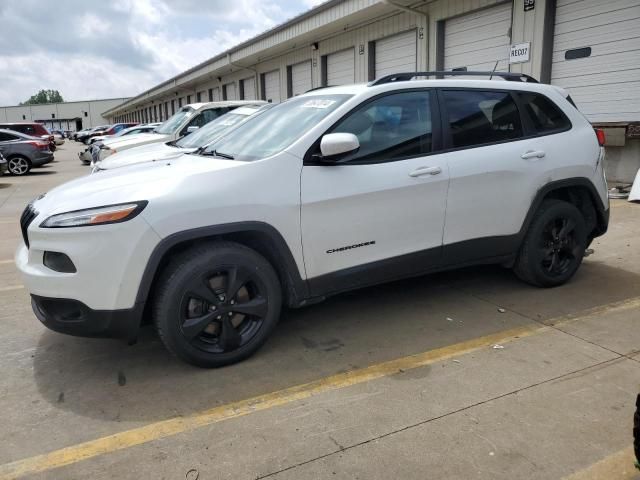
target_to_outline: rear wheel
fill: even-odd
[[[18,176],[25,175],[31,170],[31,163],[26,157],[20,156],[15,156],[7,159],[8,165],[8,170],[10,174]]]
[[[587,244],[587,232],[585,220],[579,209],[572,204],[560,200],[550,199],[544,201],[536,213],[522,245],[514,267],[514,271],[520,279],[534,285],[542,287],[552,287],[564,284],[573,276],[581,264]]]
[[[250,356],[262,346],[278,321],[281,307],[281,289],[278,278],[272,266],[256,252],[242,245],[230,242],[216,242],[191,249],[173,259],[160,277],[154,304],[154,319],[157,330],[166,347],[178,357],[192,364],[203,367],[218,367],[238,362]]]

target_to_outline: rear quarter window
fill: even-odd
[[[520,99],[527,115],[529,117],[536,132],[543,134],[566,130],[572,127],[569,120],[559,107],[552,101],[544,95],[532,92],[519,92]]]

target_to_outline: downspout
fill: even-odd
[[[227,52],[227,58],[228,64],[237,68],[248,70],[253,72],[254,74],[254,83],[256,90],[256,97],[261,98],[261,93],[263,92],[258,92],[259,86],[258,88],[259,82],[258,73],[256,69],[255,68],[247,67],[236,64],[231,61],[231,54]]]
[[[389,5],[399,10],[409,13],[419,15],[424,17],[426,22],[426,30],[424,33],[427,39],[426,58],[426,70],[429,70],[430,63],[429,62],[429,51],[430,49],[428,33],[429,33],[429,17],[427,13],[419,10],[415,8],[397,4],[392,0],[380,0],[381,3]]]

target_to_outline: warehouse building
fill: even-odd
[[[430,70],[504,70],[528,74],[542,81],[567,88],[581,111],[596,125],[606,128],[609,179],[616,181],[631,181],[640,166],[640,0],[511,0],[435,0],[418,2],[405,0],[329,0],[313,9],[202,63],[108,110],[104,115],[112,121],[164,121],[182,106],[190,103],[231,99],[261,99],[277,103],[316,87],[368,81],[390,73]]]
[[[36,122],[45,124],[49,128],[74,131],[110,123],[102,113],[130,100],[129,98],[115,98],[108,99],[69,102],[37,105],[25,105],[0,107],[0,122]]]

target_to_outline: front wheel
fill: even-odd
[[[513,269],[519,278],[533,285],[543,287],[552,287],[564,284],[571,279],[581,264],[587,244],[587,231],[585,219],[579,209],[572,204],[561,200],[551,199],[544,201],[536,213],[523,242]]]
[[[13,175],[18,176],[26,175],[31,169],[31,162],[27,158],[20,156],[8,158],[8,169],[9,173]]]
[[[232,242],[215,242],[196,247],[178,255],[171,261],[160,277],[154,303],[154,319],[157,331],[167,349],[186,362],[203,367],[218,367],[238,362],[255,353],[264,343],[279,319],[282,300],[281,288],[277,274],[267,260],[253,250]]]

